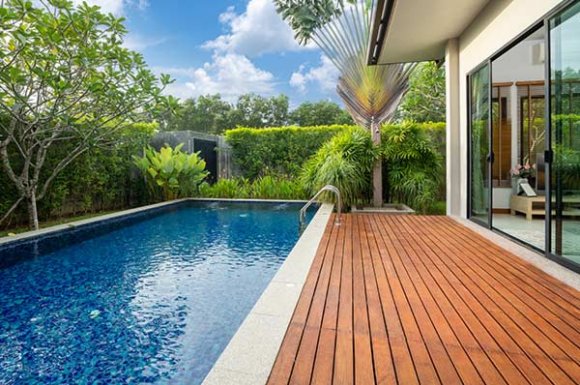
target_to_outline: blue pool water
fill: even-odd
[[[227,204],[214,202],[189,204],[166,210],[151,217],[33,258],[23,258],[0,269],[0,384],[200,384],[241,323],[298,239],[298,206],[285,204]]]

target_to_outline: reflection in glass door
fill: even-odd
[[[492,197],[492,227],[541,251],[546,251],[546,198],[544,182],[544,160],[546,127],[544,98],[545,92],[545,27],[539,25],[491,61],[492,83],[492,148],[493,158],[491,179]]]
[[[554,156],[551,170],[552,232],[551,253],[580,265],[580,2],[577,2],[550,20],[551,110],[551,143]]]
[[[469,81],[470,99],[471,103],[470,108],[470,153],[471,157],[470,166],[470,217],[489,225],[490,202],[489,201],[489,177],[490,173],[489,162],[490,145],[489,142],[490,137],[489,132],[489,99],[490,95],[489,72],[489,67],[486,65],[470,76]]]

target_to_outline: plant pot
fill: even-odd
[[[523,183],[528,183],[528,179],[526,178],[515,178],[512,184],[512,194],[515,195],[519,195],[520,190],[520,185]]]

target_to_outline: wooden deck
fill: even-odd
[[[449,218],[439,217],[354,214],[345,216],[341,226],[328,225],[269,379],[269,385],[350,384],[364,385],[371,384],[580,384],[580,294]]]

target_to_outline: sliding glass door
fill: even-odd
[[[545,46],[546,30],[543,25],[539,25],[491,61],[492,83],[492,172],[491,176],[492,196],[492,227],[540,250],[545,251],[547,205],[545,187],[542,183],[545,173],[545,165],[544,154],[546,149],[545,92],[546,87],[545,60]]]
[[[551,245],[551,253],[580,265],[580,1],[576,3],[550,19],[550,62],[551,126],[550,130],[553,154],[553,160],[551,172],[551,194],[553,220],[551,227],[552,236]]]
[[[489,225],[490,203],[490,199],[489,194],[490,190],[489,181],[490,169],[489,165],[490,147],[490,133],[489,128],[490,120],[490,112],[489,105],[490,99],[489,66],[486,65],[479,70],[471,75],[469,79],[470,107],[470,153],[471,157],[470,168],[470,217],[486,225]]]
[[[580,0],[564,2],[541,22],[531,28],[471,73],[468,79],[469,113],[469,217],[486,227],[499,231],[540,251],[575,270],[580,271]]]

